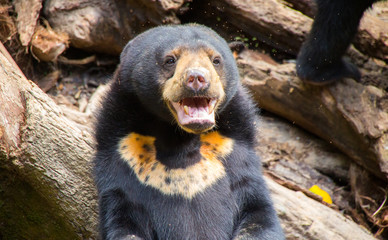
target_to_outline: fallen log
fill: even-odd
[[[58,106],[36,85],[25,78],[14,62],[7,57],[1,44],[0,59],[1,66],[0,71],[0,150],[1,172],[0,189],[5,189],[6,194],[2,197],[0,207],[0,231],[5,239],[83,239],[96,237],[97,213],[96,193],[91,175],[91,160],[93,153],[93,139],[90,131],[83,131],[76,127],[75,123],[64,117]]]
[[[349,184],[349,169],[352,162],[350,158],[338,150],[332,145],[300,128],[299,127],[271,114],[265,113],[261,118],[258,139],[259,143],[257,147],[258,152],[264,166],[265,172],[271,176],[280,184],[290,189],[300,191],[315,199],[310,190],[315,184],[329,194],[335,208],[348,213],[354,209],[349,205],[353,200],[349,190],[342,187]],[[322,202],[322,197],[317,199]]]
[[[289,63],[277,65],[264,62],[257,52],[249,51],[244,51],[238,61],[242,81],[249,87],[260,107],[283,117],[293,122],[333,144],[359,164],[384,180],[388,180],[388,113],[383,104],[388,95],[384,90],[371,86],[365,86],[350,79],[346,79],[326,87],[315,87],[303,84],[295,75],[295,64]]]
[[[222,13],[225,20],[244,32],[277,49],[280,49],[285,52],[296,55],[310,28],[312,23],[312,20],[301,13],[288,7],[276,0],[262,0],[254,1],[244,0],[240,1],[236,0],[225,0],[223,1],[212,1],[209,3]]]
[[[46,1],[43,9],[44,15],[54,30],[58,32],[64,32],[69,36],[72,46],[83,49],[96,52],[118,55],[127,42],[135,36],[145,30],[152,27],[163,24],[176,24],[180,22],[176,15],[176,13],[183,4],[184,0],[168,0],[156,1],[150,0],[132,1],[119,1],[105,0],[101,1],[91,0],[81,0],[64,2],[60,0]]]
[[[275,205],[278,214],[283,221],[286,220],[287,224],[281,223],[286,235],[287,240],[307,239],[332,240],[369,240],[376,239],[364,229],[360,227],[351,220],[346,218],[342,215],[334,210],[327,207],[309,198],[300,192],[295,192],[277,184],[267,178],[267,182],[272,195]]]

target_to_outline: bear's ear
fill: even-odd
[[[233,41],[228,44],[229,47],[233,53],[234,58],[237,59],[238,55],[239,54],[244,50],[245,50],[246,47],[244,43],[239,41]]]

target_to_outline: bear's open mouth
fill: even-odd
[[[180,125],[184,126],[195,125],[204,125],[208,126],[209,125],[213,126],[215,123],[215,115],[214,111],[217,103],[217,99],[213,98],[201,97],[192,97],[188,98],[184,98],[178,102],[170,102],[175,110],[177,115],[177,119]]]

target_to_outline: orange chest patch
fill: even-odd
[[[198,163],[189,166],[185,168],[169,169],[156,159],[155,137],[149,136],[145,136],[135,133],[131,133],[121,140],[119,146],[119,151],[122,157],[129,165],[133,170],[139,181],[146,185],[157,189],[163,193],[169,195],[180,195],[186,198],[191,199],[197,194],[203,191],[215,183],[219,179],[226,175],[225,169],[222,162],[224,157],[231,153],[233,149],[233,140],[223,136],[216,132],[210,132],[212,133],[202,134],[200,138],[201,142],[200,152],[202,157]]]

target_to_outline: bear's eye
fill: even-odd
[[[217,66],[218,65],[222,62],[221,61],[220,57],[215,57],[212,62],[213,62],[213,64]]]
[[[167,65],[171,66],[171,65],[175,64],[176,61],[175,57],[171,56],[167,56],[165,59],[164,64]]]

